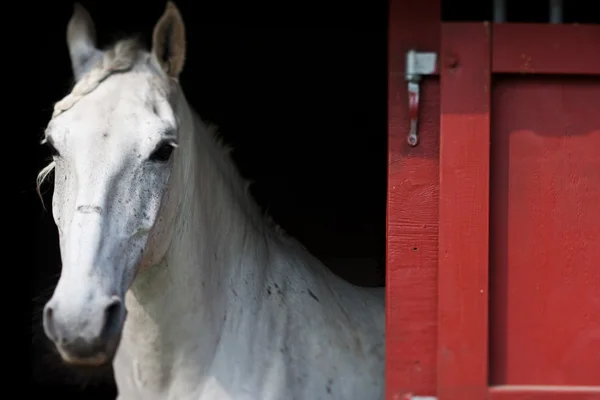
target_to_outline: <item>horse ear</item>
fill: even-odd
[[[162,69],[169,77],[178,78],[184,66],[186,49],[185,28],[181,14],[173,2],[169,1],[163,14],[157,23],[154,28],[152,50],[155,59]]]
[[[96,48],[96,36],[95,25],[86,9],[78,3],[75,2],[73,14],[67,26],[67,43],[71,60],[72,68],[76,82],[90,69],[98,59],[102,52]]]

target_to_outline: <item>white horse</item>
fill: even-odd
[[[170,2],[154,29],[152,51],[144,51],[132,40],[121,41],[105,52],[96,48],[94,26],[87,11],[77,4],[67,30],[67,41],[76,83],[71,93],[56,104],[43,141],[50,146],[54,161],[39,174],[38,185],[54,169],[53,215],[60,237],[62,273],[54,293],[44,309],[44,331],[67,364],[97,365],[113,362],[119,399],[254,399],[258,400],[383,399],[384,387],[384,290],[356,287],[335,276],[305,249],[266,219],[249,197],[246,186],[213,132],[189,107],[178,81],[185,59],[185,28],[178,9]]]

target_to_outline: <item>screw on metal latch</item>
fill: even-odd
[[[408,144],[413,147],[417,146],[419,139],[417,132],[417,128],[416,121],[412,120],[411,119],[410,126],[410,130],[407,139]]]

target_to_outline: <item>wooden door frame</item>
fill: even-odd
[[[592,50],[598,47],[598,40],[587,31],[598,26],[548,25],[469,23],[441,23],[440,0],[423,0],[419,2],[392,0],[389,7],[388,114],[388,173],[386,265],[386,399],[453,398],[462,391],[471,390],[476,397],[464,396],[460,398],[517,398],[514,394],[549,399],[541,388],[496,387],[488,388],[487,306],[489,178],[489,126],[490,83],[492,74],[600,74],[600,54]],[[440,89],[439,77],[426,77],[423,82],[420,115],[420,144],[411,148],[406,141],[409,123],[405,71],[405,53],[411,49],[437,52],[440,56],[440,68],[444,86]],[[464,310],[468,333],[458,332],[462,325],[456,323],[454,303],[477,299],[484,303],[470,305]],[[485,246],[475,251],[457,255],[457,249],[470,250],[452,231],[462,227],[469,240]],[[452,87],[467,90],[481,102],[469,100],[453,105]],[[489,72],[477,76],[478,87],[457,71],[462,68],[474,70],[479,67]],[[462,107],[478,115],[473,120],[453,118],[451,112]],[[473,44],[459,43],[466,33],[479,35]],[[514,48],[515,39],[524,35],[534,40],[519,42],[522,47]],[[443,139],[440,146],[440,106],[443,111]],[[461,147],[463,159],[458,158],[458,142],[470,144],[466,150]],[[466,346],[476,353],[461,352],[459,346]],[[561,47],[561,57],[556,56],[555,46]],[[453,171],[452,166],[472,166]],[[590,396],[584,392],[578,392],[582,399]],[[579,45],[576,49],[569,45],[575,40]],[[536,57],[522,58],[524,52]],[[460,212],[454,213],[456,205],[462,207]],[[448,359],[450,352],[457,356]]]
[[[452,23],[441,25],[441,78],[440,171],[438,293],[437,393],[441,399],[485,399],[488,385],[488,266],[490,141],[491,73],[490,63],[491,31],[488,23]]]
[[[420,141],[418,147],[410,147],[407,142],[409,121],[408,90],[405,74],[405,53],[411,49],[439,52],[440,38],[441,4],[439,0],[423,0],[416,2],[392,0],[389,7],[388,76],[388,184],[387,207],[386,274],[386,399],[402,400],[411,399],[413,395],[433,396],[436,392],[437,299],[439,156],[439,80],[437,76],[426,77],[421,84],[421,94],[419,124]]]

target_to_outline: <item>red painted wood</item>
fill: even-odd
[[[438,79],[425,78],[422,95],[421,142],[417,148],[407,146],[408,110],[403,56],[409,48],[435,51],[438,44],[431,34],[438,31],[439,4],[419,3],[403,4],[398,0],[391,3],[389,55],[389,185],[388,190],[386,399],[410,398],[410,394],[438,395],[439,399],[560,400],[600,400],[600,384],[593,372],[600,370],[592,349],[599,348],[597,325],[600,302],[599,270],[588,265],[600,265],[598,225],[600,207],[591,208],[600,198],[600,185],[592,171],[600,175],[598,132],[593,129],[587,136],[577,133],[581,128],[597,122],[589,117],[589,107],[600,104],[598,83],[580,80],[539,82],[540,77],[528,75],[520,80],[516,96],[528,85],[555,91],[537,100],[526,93],[522,100],[498,102],[515,79],[499,81],[494,98],[494,136],[499,125],[528,120],[528,128],[564,126],[563,136],[555,135],[551,146],[544,135],[517,135],[518,150],[512,149],[513,134],[495,137],[490,161],[490,69],[502,73],[529,72],[539,74],[597,74],[596,53],[572,50],[589,48],[597,36],[581,39],[583,30],[515,24],[495,25],[492,51],[488,24],[444,24],[442,32],[442,141],[438,149]],[[563,157],[561,163],[542,164],[541,157]],[[488,319],[488,271],[491,275],[490,314]],[[516,54],[535,55],[524,64],[519,62]],[[519,189],[511,188],[515,170]],[[567,88],[578,83],[583,90]],[[490,165],[493,192],[490,196]],[[579,158],[579,149],[588,151]],[[512,26],[516,31],[501,31]],[[559,53],[552,48],[568,49]],[[521,113],[513,121],[513,112]]]
[[[462,399],[484,399],[488,390],[487,370],[488,330],[488,229],[490,125],[490,28],[488,23],[446,23],[442,25],[441,109],[439,243],[438,306],[439,310],[438,333],[438,396],[440,400]]]
[[[491,383],[505,385],[597,385],[596,399],[600,399],[600,83],[598,77],[585,79],[517,77],[495,81],[493,107],[491,241],[491,354],[490,375]]]
[[[600,399],[600,388],[590,387],[558,386],[520,386],[510,385],[508,386],[501,386],[491,387],[488,396],[488,400],[596,400]]]
[[[387,233],[386,332],[386,399],[401,399],[409,393],[424,395],[434,395],[436,390],[436,353],[438,226],[439,148],[439,78],[426,76],[422,82],[419,123],[420,144],[416,147],[410,147],[406,141],[409,129],[407,84],[405,80],[405,53],[412,48],[421,51],[439,51],[439,42],[441,13],[439,0],[423,0],[416,2],[392,0],[390,4],[389,35],[388,160]]]
[[[537,24],[514,23],[493,25],[493,45],[492,69],[493,73],[515,73],[600,75],[600,26],[596,25]]]

